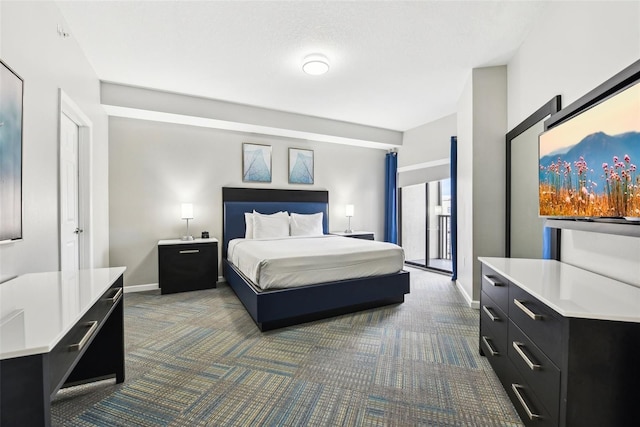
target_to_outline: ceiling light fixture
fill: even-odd
[[[303,60],[302,68],[304,72],[310,75],[320,75],[324,74],[329,71],[329,61],[327,57],[321,54],[312,54],[306,56]]]

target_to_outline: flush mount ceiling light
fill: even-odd
[[[302,68],[304,72],[310,75],[321,75],[326,73],[329,69],[329,61],[327,57],[321,54],[312,54],[306,56],[303,60]]]

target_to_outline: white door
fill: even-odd
[[[79,176],[78,156],[79,126],[64,114],[61,116],[60,161],[60,182],[61,262],[61,271],[79,270],[79,235],[82,231],[79,222],[78,184]]]

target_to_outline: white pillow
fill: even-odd
[[[245,217],[245,239],[254,239],[254,216],[257,215],[267,216],[276,215],[284,216],[288,218],[288,212],[284,211],[281,211],[270,215],[266,214],[262,214],[253,210],[253,213],[244,213]]]
[[[254,229],[253,213],[244,213],[245,219],[245,239],[253,239],[253,227]]]
[[[323,235],[323,212],[312,214],[302,214],[292,213],[290,223],[290,232],[291,236],[310,236]]]
[[[253,217],[253,239],[289,237],[289,218],[288,214],[280,215],[283,213],[272,214],[274,215],[264,215],[254,212]]]

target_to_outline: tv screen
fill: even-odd
[[[17,240],[22,238],[22,120],[23,80],[0,60],[0,242],[5,241]]]
[[[640,81],[632,85],[577,115],[542,133],[539,137],[539,216],[559,218],[621,218],[640,222],[640,174],[636,166],[640,164]]]

